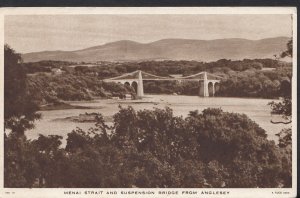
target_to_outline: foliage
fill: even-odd
[[[291,99],[286,97],[281,101],[276,103],[277,102],[272,102],[268,104],[270,105],[272,110],[271,113],[276,114],[282,115],[283,119],[287,120],[287,121],[283,123],[291,123],[292,110],[292,106]]]
[[[30,95],[27,93],[26,82],[26,74],[22,65],[22,60],[20,54],[18,54],[11,48],[7,44],[4,47],[4,121],[5,129],[8,129],[15,133],[18,133],[19,135],[23,135],[25,130],[33,127],[34,120],[39,119],[40,115],[36,113],[38,108],[36,104],[30,99]]]
[[[290,57],[292,57],[293,53],[293,45],[292,41],[293,43],[292,39],[290,40],[289,40],[287,44],[287,48],[286,51],[282,52],[280,55],[281,58]]]
[[[281,123],[286,124],[290,124],[292,121],[292,91],[292,74],[290,74],[288,80],[284,81],[281,85],[282,94],[283,98],[280,102],[272,102],[268,104],[271,106],[271,113],[281,115],[284,120],[285,121],[275,122],[271,120],[272,123],[276,124]],[[282,147],[287,147],[291,145],[292,141],[291,142],[292,136],[292,132],[291,128],[287,129],[283,129],[277,136],[279,136],[279,145]],[[283,58],[287,56],[292,57],[293,50],[292,41],[291,39],[287,44],[287,50],[283,52],[280,56]]]
[[[27,81],[26,76],[20,55],[7,45],[5,45],[4,48],[4,157],[5,187],[21,187],[30,186],[34,181],[36,177],[37,163],[35,162],[30,141],[27,140],[24,134],[25,130],[33,128],[35,120],[40,118],[40,114],[36,113],[38,108],[37,104],[32,101],[27,91],[26,82]]]
[[[219,88],[218,89],[215,95],[225,97],[248,97],[271,98],[277,98],[281,96],[289,94],[287,86],[289,86],[288,78],[289,72],[282,68],[277,69],[272,71],[265,71],[249,70],[241,72],[229,71],[226,73],[218,74],[224,76],[220,83],[215,85]],[[144,89],[146,93],[170,94],[174,93],[188,95],[198,95],[199,91],[199,82],[181,82],[181,83],[174,81],[144,81]]]
[[[186,118],[174,116],[171,108],[135,111],[132,107],[124,108],[120,107],[119,112],[114,115],[114,121],[112,126],[107,126],[101,114],[97,115],[97,122],[95,127],[87,131],[77,129],[68,134],[66,148],[59,147],[61,136],[50,136],[46,137],[41,135],[38,139],[28,143],[25,147],[31,155],[26,164],[35,164],[27,167],[34,167],[34,175],[26,175],[27,169],[21,175],[24,181],[21,186],[32,187],[36,186],[43,187],[167,187],[212,187],[216,188],[221,187],[291,187],[291,173],[285,169],[290,165],[290,159],[271,141],[267,140],[265,131],[245,115],[224,112],[220,109],[207,109],[200,113],[196,111],[191,112]],[[16,177],[4,180],[7,186],[15,186],[19,184],[10,181],[23,181]],[[33,182],[35,177],[40,181],[38,185]]]
[[[279,147],[283,148],[288,147],[292,145],[292,129],[290,128],[284,128],[286,129],[282,129],[278,134],[276,134],[279,138]]]
[[[217,61],[208,63],[193,61],[170,61],[172,60],[160,61],[126,62],[118,63],[103,62],[85,66],[81,64],[70,63],[55,61],[43,61],[35,63],[26,63],[27,70],[31,72],[33,67],[38,72],[46,68],[56,68],[60,66],[67,74],[71,74],[80,78],[86,77],[91,78],[96,81],[103,79],[117,76],[137,70],[142,70],[160,76],[167,76],[171,74],[176,74],[189,75],[204,71],[216,74],[224,77],[220,85],[220,89],[217,94],[219,96],[242,97],[276,98],[282,95],[280,87],[283,81],[290,77],[292,69],[291,64],[277,60],[267,59],[255,59],[253,60],[247,59],[235,61],[222,59]],[[144,86],[145,93],[163,93],[168,94],[172,93],[192,95],[197,95],[199,91],[199,85],[194,82],[179,83],[172,81],[145,81]],[[79,95],[73,96],[70,98],[90,98],[86,94],[80,93]],[[269,67],[272,70],[262,70]],[[68,77],[63,74],[60,78]],[[38,80],[38,77],[31,79]],[[71,65],[76,67],[68,67]]]
[[[28,89],[31,94],[33,99],[37,101],[40,104],[52,103],[56,103],[60,100],[89,100],[95,97],[120,96],[127,93],[131,93],[133,89],[128,89],[124,86],[114,83],[107,83],[100,80],[96,77],[92,76],[76,75],[70,74],[58,75],[54,75],[41,74],[37,75],[29,76],[27,81]]]
[[[32,148],[32,144],[28,139],[27,141],[25,136],[20,137],[14,133],[11,133],[7,135],[5,133],[4,142],[4,187],[27,187],[32,186],[35,180],[38,176],[39,171],[37,162],[36,162],[34,153]]]
[[[275,122],[271,120],[272,124],[288,124],[292,123],[292,75],[291,71],[288,75],[289,79],[284,81],[281,85],[282,95],[283,97],[280,102],[274,102],[268,103],[271,107],[271,113],[281,115],[284,121]],[[283,180],[287,185],[291,185],[292,165],[292,129],[290,125],[288,128],[283,129],[277,134],[276,134],[279,138],[279,142],[278,144],[281,149],[282,157],[283,155],[282,162],[284,170],[283,175]],[[292,57],[293,53],[293,43],[292,38],[287,44],[287,50],[281,53],[280,56],[281,58],[288,57]]]

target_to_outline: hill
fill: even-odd
[[[207,62],[222,59],[229,59],[236,60],[262,58],[273,58],[273,55],[280,53],[286,49],[286,44],[290,38],[286,37],[277,37],[258,40],[252,40],[236,38],[228,39],[204,40],[178,39],[164,39],[149,43],[142,43],[126,40],[122,40],[80,50],[72,51],[48,51],[28,53],[22,55],[24,62],[34,62],[44,60],[54,60],[80,62],[111,61],[134,61],[157,60],[194,60]]]

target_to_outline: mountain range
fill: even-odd
[[[35,52],[22,54],[24,62],[35,62],[43,60],[54,60],[80,62],[113,61],[134,61],[157,60],[192,60],[208,62],[222,59],[241,60],[247,58],[247,59],[264,58],[274,58],[275,53],[277,55],[286,49],[286,44],[290,38],[286,37],[277,37],[258,40],[252,40],[237,38],[226,39],[206,40],[178,39],[164,39],[148,43],[143,43],[127,40],[122,40],[80,50],[70,51],[49,51]]]

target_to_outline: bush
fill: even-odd
[[[11,171],[5,172],[6,186],[21,186],[32,187],[34,180],[33,176],[39,177],[41,187],[175,187],[195,187],[199,188],[206,187],[250,188],[259,187],[291,187],[291,152],[275,145],[273,141],[267,140],[265,131],[245,115],[224,112],[220,109],[206,109],[201,113],[194,111],[186,118],[174,116],[171,108],[135,111],[132,107],[121,108],[118,113],[114,115],[114,124],[111,128],[106,125],[102,116],[98,114],[96,127],[86,131],[77,129],[68,134],[66,149],[60,148],[60,136],[41,137],[31,142],[27,143],[26,156],[31,156],[25,164],[29,167],[34,167],[34,175],[24,174],[30,169],[19,170],[20,177],[14,176]],[[6,160],[8,169],[12,166],[9,153]],[[8,153],[15,152],[8,143]],[[12,182],[12,181],[25,181],[21,184]]]

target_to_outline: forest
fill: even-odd
[[[17,53],[5,44],[4,96],[4,186],[17,188],[24,187],[28,188],[37,187],[91,187],[95,188],[106,187],[140,187],[181,188],[185,187],[194,188],[278,188],[290,188],[292,184],[292,153],[291,128],[284,129],[279,135],[279,145],[267,139],[266,131],[244,114],[230,113],[214,108],[207,108],[201,112],[191,111],[187,117],[175,116],[171,108],[135,111],[132,107],[124,108],[119,106],[119,112],[114,115],[112,127],[106,124],[102,115],[98,113],[96,125],[87,131],[77,128],[69,132],[66,146],[61,145],[62,137],[57,135],[45,136],[41,134],[38,139],[31,140],[26,137],[25,132],[33,128],[37,120],[41,119],[41,115],[38,111],[42,100],[46,102],[60,100],[69,100],[86,99],[98,95],[133,91],[115,84],[108,84],[101,81],[104,77],[94,73],[89,75],[75,68],[63,67],[66,74],[58,75],[34,73],[28,76],[28,68],[22,64],[21,55]],[[278,79],[277,96],[281,95],[285,98],[279,103],[270,103],[270,112],[280,114],[287,123],[291,123],[291,92],[290,87],[291,67],[288,63],[285,67],[276,61],[278,65],[272,65],[275,69],[274,73],[266,75],[273,82]],[[231,69],[224,75],[228,75],[232,72],[242,75],[249,72],[249,68],[241,71]],[[250,77],[243,85],[256,87],[254,80]],[[260,72],[264,74],[264,70],[250,68],[251,72]],[[73,95],[78,90],[82,91],[81,95]],[[256,75],[258,79],[264,79],[264,76]],[[114,76],[107,70],[107,76]],[[122,69],[127,66],[117,66]],[[249,93],[253,88],[244,92]]]

